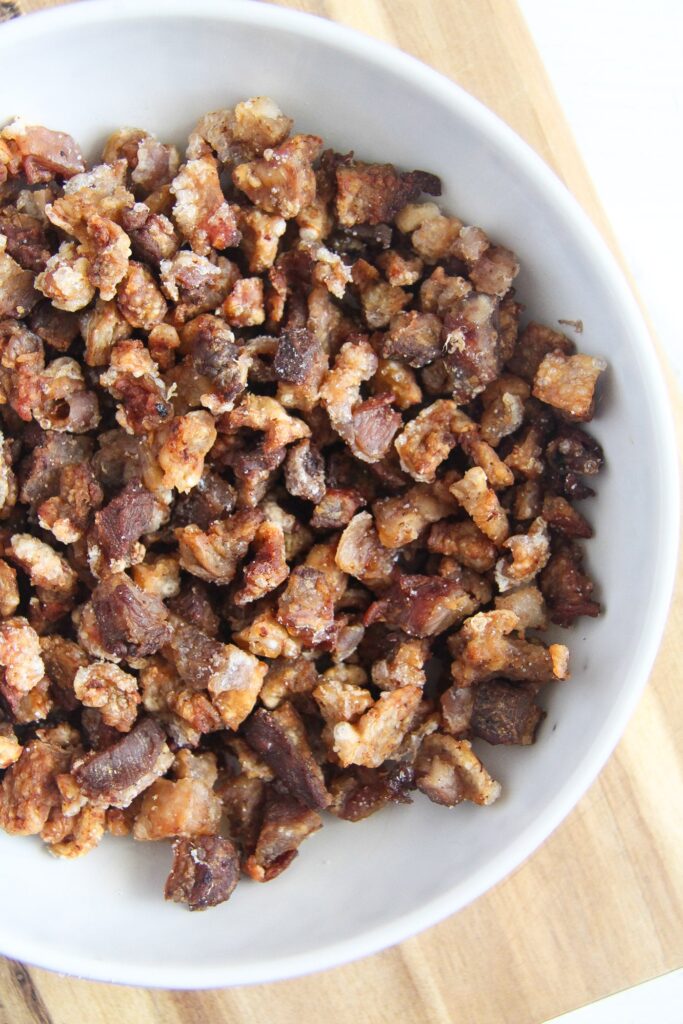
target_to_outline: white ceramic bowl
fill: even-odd
[[[254,94],[271,94],[302,130],[317,132],[342,151],[437,172],[445,182],[444,204],[519,253],[524,268],[518,291],[534,317],[552,324],[559,318],[583,319],[582,348],[607,357],[611,367],[598,418],[590,427],[605,447],[609,464],[599,483],[599,497],[585,506],[597,532],[588,553],[607,611],[599,620],[582,621],[567,637],[573,652],[573,678],[548,694],[548,717],[533,748],[485,748],[485,761],[504,785],[504,797],[490,809],[467,805],[448,812],[420,798],[356,825],[330,820],[280,879],[265,886],[243,883],[227,905],[196,915],[161,898],[169,860],[168,846],[109,839],[89,857],[72,863],[50,858],[38,840],[0,837],[0,951],[18,959],[86,977],[143,985],[193,988],[273,980],[335,965],[391,945],[455,912],[516,868],[561,821],[593,780],[615,745],[648,677],[665,621],[676,561],[677,489],[672,423],[652,347],[633,298],[602,241],[570,195],[534,153],[494,116],[445,78],[397,51],[324,21],[261,4],[212,0],[102,0],[75,4],[0,27],[0,120],[20,113],[30,121],[69,131],[95,155],[110,129],[130,123],[182,141],[200,113]]]

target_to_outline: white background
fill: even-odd
[[[611,224],[678,383],[683,388],[683,346],[681,325],[683,298],[683,0],[518,0]],[[558,1019],[560,1024],[683,1024],[683,969],[674,973]]]

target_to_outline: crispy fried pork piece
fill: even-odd
[[[99,752],[93,752],[76,759],[71,770],[74,781],[87,799],[122,808],[129,806],[135,798],[167,771],[174,758],[166,744],[164,731],[154,719],[147,717],[140,720],[134,728],[113,745]]]
[[[485,471],[478,466],[467,471],[462,480],[455,483],[450,487],[450,491],[463,506],[481,532],[499,546],[507,538],[509,531],[507,516],[494,490],[488,486]]]
[[[522,425],[525,411],[524,404],[530,393],[530,386],[522,379],[505,373],[489,385],[482,394],[482,402],[484,406],[480,421],[479,431],[481,438],[493,447],[497,446],[503,438],[515,432]]]
[[[545,355],[535,374],[532,393],[535,397],[561,411],[572,421],[589,421],[594,415],[595,389],[599,375],[606,369],[607,364],[604,359],[583,354],[567,356],[562,351],[554,351]]]
[[[441,182],[435,175],[420,171],[400,173],[390,164],[369,164],[358,161],[348,162],[344,161],[335,168],[336,188],[336,213],[341,226],[352,227],[358,224],[374,225],[389,222],[409,202],[424,192],[437,196],[441,194]]]
[[[459,687],[455,684],[444,691],[440,699],[443,730],[456,737],[469,734],[471,718],[473,710],[476,687],[469,686]]]
[[[276,214],[286,219],[295,218],[316,196],[316,181],[312,163],[321,154],[322,140],[314,135],[295,135],[278,147],[266,149],[261,158],[237,166],[232,173],[233,182],[257,207],[271,214]]]
[[[238,605],[248,604],[261,598],[279,586],[288,577],[289,569],[286,560],[285,538],[281,526],[273,522],[267,521],[260,524],[255,534],[253,542],[253,557],[244,567],[242,587],[233,594],[233,601]]]
[[[493,568],[497,555],[497,546],[470,520],[455,522],[451,521],[439,522],[432,526],[426,543],[429,551],[454,558],[464,566],[478,573],[484,573]]]
[[[397,577],[383,596],[369,607],[364,619],[366,627],[375,622],[384,622],[392,629],[401,630],[413,637],[425,637],[437,635],[471,614],[475,607],[472,597],[457,583],[443,578],[415,575],[402,575]]]
[[[387,636],[385,656],[375,661],[372,665],[371,673],[373,683],[382,690],[393,690],[406,685],[414,685],[423,687],[426,681],[424,666],[429,654],[429,643],[423,639],[411,639],[403,637],[399,634]]]
[[[74,692],[74,680],[78,670],[90,665],[90,659],[84,650],[76,643],[58,635],[49,635],[40,637],[40,646],[45,672],[51,682],[51,689],[59,705],[69,711],[74,710],[78,705],[77,699]]]
[[[507,366],[512,373],[531,383],[541,363],[546,355],[552,352],[560,351],[567,355],[571,355],[575,350],[575,345],[567,336],[547,326],[531,321],[520,335],[512,358],[508,359]]]
[[[530,585],[518,587],[495,597],[495,610],[509,610],[518,616],[518,622],[517,629],[522,632],[528,629],[546,629],[548,624],[548,615],[543,595],[536,585]]]
[[[422,482],[431,483],[435,480],[438,467],[448,456],[457,443],[459,435],[470,430],[471,421],[457,406],[455,402],[450,400],[438,400],[421,411],[416,418],[409,422],[395,441],[395,447],[400,459],[401,468],[415,479]]]
[[[235,209],[225,201],[220,185],[216,161],[210,156],[203,156],[197,159],[187,160],[171,183],[170,189],[175,198],[173,209],[173,218],[183,238],[190,243],[191,247],[198,255],[208,256],[213,249],[222,250],[237,246],[241,237],[237,224]]]
[[[213,312],[227,297],[239,275],[237,266],[223,257],[209,259],[196,253],[183,250],[171,258],[162,260],[160,264],[160,278],[163,292],[175,305],[172,318],[173,325],[179,327],[194,317],[202,313]]]
[[[399,360],[381,358],[378,362],[378,368],[371,382],[371,388],[376,395],[391,394],[393,404],[403,411],[422,402],[422,393],[415,374],[412,370]]]
[[[43,271],[50,256],[49,242],[44,225],[40,219],[19,211],[15,206],[7,205],[0,209],[0,234],[6,237],[6,252],[22,269],[37,272]]]
[[[454,512],[457,505],[447,492],[445,495],[437,494],[431,486],[424,484],[418,484],[397,496],[379,500],[373,504],[373,514],[377,531],[381,544],[390,549],[400,548],[417,539],[426,527],[443,519]]]
[[[597,474],[604,464],[604,454],[600,445],[593,437],[577,427],[562,425],[556,436],[546,447],[546,455],[554,476],[557,477],[559,487],[567,498],[577,500],[590,496],[594,493],[580,477],[587,475],[591,476]]]
[[[495,680],[482,683],[474,688],[474,703],[470,726],[473,734],[492,744],[515,744],[528,745],[534,742],[537,729],[544,716],[542,709],[535,703],[533,693],[522,688],[500,680]]]
[[[143,841],[155,841],[172,837],[191,838],[217,835],[223,806],[212,788],[217,776],[214,754],[205,754],[196,756],[183,749],[176,757],[176,780],[158,779],[144,792],[132,831],[135,839]],[[178,775],[178,761],[182,773]]]
[[[428,364],[442,354],[442,323],[438,316],[431,313],[422,313],[414,311],[396,313],[391,320],[388,332],[384,335],[381,345],[381,353],[384,358],[403,360],[413,367],[420,368]]]
[[[566,498],[556,495],[546,494],[543,499],[542,510],[543,517],[550,527],[567,537],[587,539],[593,537],[593,530],[590,524],[581,513],[572,506]]]
[[[270,710],[275,709],[284,699],[291,700],[296,705],[298,697],[304,697],[313,692],[319,681],[318,673],[313,662],[301,658],[276,660],[270,664],[259,697],[264,706]]]
[[[348,573],[371,588],[387,586],[392,578],[393,569],[398,556],[398,551],[389,549],[381,545],[371,513],[361,511],[354,516],[340,537],[335,556],[336,564],[343,572]]]
[[[191,911],[202,910],[218,905],[228,900],[239,880],[240,874],[239,856],[236,848],[232,842],[219,836],[205,836],[193,839],[176,839],[173,845],[173,864],[164,889],[165,899],[187,904]]]
[[[286,489],[294,496],[304,498],[317,504],[322,500],[325,493],[325,466],[323,458],[318,447],[310,439],[303,439],[289,447],[284,467]]]
[[[16,118],[0,132],[1,140],[9,143],[12,150],[16,152],[29,185],[51,180],[56,175],[66,179],[85,170],[84,158],[78,145],[70,135],[41,126],[29,125],[21,118]]]
[[[280,794],[271,788],[268,793],[255,851],[246,860],[245,871],[254,881],[267,882],[276,877],[291,864],[298,853],[298,848],[305,838],[322,828],[322,820],[319,814],[303,805],[292,797]]]
[[[122,732],[129,732],[136,720],[138,707],[141,699],[136,678],[113,664],[101,661],[92,663],[77,670],[73,680],[73,691],[75,696],[84,706],[99,709],[104,724]]]
[[[111,573],[120,573],[126,568],[144,560],[145,549],[138,539],[151,529],[155,514],[155,501],[152,495],[138,479],[129,482],[103,509],[95,513],[94,522],[88,536],[88,559],[91,570],[97,577],[103,577]]]
[[[18,759],[7,769],[0,783],[0,828],[11,835],[35,835],[42,831],[53,809],[60,805],[60,794],[55,781],[57,776],[68,769],[78,742],[77,733],[66,724],[52,729],[39,730],[35,737],[25,744]]]
[[[501,246],[489,245],[469,269],[469,277],[476,290],[502,299],[509,291],[515,278],[520,271],[520,264],[513,252]]]
[[[284,700],[272,712],[262,708],[257,709],[244,725],[242,731],[248,743],[270,767],[278,778],[296,800],[312,810],[321,810],[329,804],[329,795],[325,788],[322,772],[312,753],[302,720],[290,702]]]
[[[278,215],[266,213],[254,207],[249,209],[240,209],[237,215],[239,228],[242,235],[241,248],[247,256],[248,268],[251,273],[262,273],[272,267],[276,260],[280,238],[285,234],[287,224],[286,220]]]
[[[12,728],[9,724],[4,722],[0,724],[0,770],[5,770],[17,761],[21,755],[23,749]]]
[[[7,555],[28,575],[33,586],[72,597],[77,587],[77,576],[64,557],[44,542],[28,533],[13,534],[9,543]]]
[[[526,534],[517,534],[510,537],[501,545],[513,555],[511,562],[503,557],[497,562],[495,577],[499,591],[503,593],[514,587],[529,583],[546,565],[550,556],[550,539],[546,520],[538,516],[531,524]]]
[[[461,403],[468,401],[481,393],[501,372],[500,348],[496,326],[497,301],[481,292],[463,298],[458,306],[447,313],[444,320],[443,335],[444,360],[452,385],[454,401]]]
[[[59,493],[47,499],[38,506],[37,513],[38,522],[43,529],[50,530],[58,541],[65,544],[74,543],[82,539],[90,523],[93,512],[100,508],[104,499],[103,491],[90,465],[86,463],[64,466],[59,472]]]
[[[3,559],[0,559],[0,617],[4,619],[11,617],[19,606],[20,598],[17,581],[17,575],[16,570]]]
[[[279,623],[284,626],[291,635],[310,647],[329,643],[334,637],[334,616],[333,591],[324,573],[309,566],[299,566],[290,573],[286,589],[279,598],[277,617]]]
[[[492,778],[471,749],[471,744],[466,740],[457,740],[446,734],[434,733],[425,738],[418,754],[415,766],[416,787],[436,803],[451,807],[465,800],[481,805],[492,804],[501,793],[501,785]]]
[[[239,563],[245,558],[249,545],[253,540],[263,519],[263,512],[255,509],[243,509],[224,519],[212,523],[205,532],[193,524],[176,529],[175,534],[178,540],[180,561],[182,568],[206,581],[223,585],[231,582],[236,574]]]
[[[352,489],[342,489],[330,488],[325,491],[324,495],[313,511],[310,522],[315,529],[324,530],[339,530],[347,526],[359,508],[363,507],[366,503],[364,498],[359,492]]]
[[[354,722],[340,721],[333,726],[333,749],[343,767],[354,764],[375,768],[380,766],[396,752],[411,724],[422,695],[421,687],[413,685],[406,685],[380,695],[377,701]]]
[[[424,268],[422,260],[418,257],[392,249],[388,249],[377,256],[376,262],[390,284],[398,286],[411,286],[415,284],[421,279]]]
[[[3,685],[19,693],[27,693],[40,683],[45,673],[38,636],[25,618],[18,615],[0,622],[0,664]]]
[[[41,297],[34,286],[34,275],[31,270],[23,268],[7,251],[8,241],[7,235],[0,233],[0,318],[11,317],[23,317],[31,311]],[[47,267],[54,257],[47,261]]]
[[[162,213],[153,213],[145,203],[136,203],[128,210],[124,211],[121,217],[122,226],[129,236],[132,253],[135,259],[158,269],[163,260],[170,260],[177,252],[180,246],[180,239],[171,220]]]
[[[410,293],[383,280],[378,270],[365,260],[359,258],[352,267],[352,278],[359,294],[365,321],[369,329],[377,329],[387,327],[395,316],[408,304],[411,298]]]
[[[458,687],[471,685],[499,676],[515,681],[542,684],[552,680],[567,678],[567,649],[562,645],[555,644],[548,647],[509,635],[520,627],[516,613],[506,610],[479,612],[467,620],[456,635],[449,639],[449,646],[454,658],[451,668],[452,677]]]
[[[275,102],[268,96],[259,96],[240,102],[233,108],[209,112],[202,116],[190,136],[188,148],[188,157],[195,158],[213,150],[221,164],[231,164],[262,155],[265,149],[276,147],[286,139],[293,125],[292,119],[284,115]]]
[[[172,630],[168,622],[168,613],[161,599],[144,592],[124,573],[120,572],[107,576],[92,592],[92,604],[100,639],[104,650],[117,658],[137,658],[156,653],[168,640]]]
[[[579,616],[597,617],[601,612],[601,605],[592,598],[594,583],[583,570],[583,556],[579,547],[570,541],[559,546],[552,554],[549,562],[540,577],[540,587],[549,609],[551,621],[562,626],[570,626]]]
[[[411,766],[388,761],[386,767],[375,769],[351,766],[338,774],[329,786],[333,801],[327,810],[346,821],[360,821],[379,811],[390,803],[410,803],[409,791],[414,789],[414,772]]]

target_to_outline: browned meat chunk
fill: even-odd
[[[268,795],[258,838],[254,851],[248,858],[245,865],[246,872],[254,881],[267,882],[276,877],[290,865],[298,853],[298,848],[303,840],[322,827],[322,820],[319,814],[299,803],[296,799],[270,791]]]
[[[87,798],[120,807],[128,806],[136,796],[167,770],[173,758],[165,745],[165,733],[156,721],[150,718],[143,718],[134,728],[115,744],[102,751],[86,755],[75,763],[72,770],[73,778]]]
[[[168,612],[160,599],[144,592],[124,573],[116,573],[109,576],[97,586],[92,595],[92,603],[102,644],[107,651],[116,658],[138,658],[153,654],[167,643],[172,630],[168,622]]]
[[[166,899],[187,904],[190,910],[203,910],[227,901],[235,888],[240,878],[239,855],[231,840],[215,836],[206,836],[198,839],[177,839],[173,845],[173,864],[165,885],[164,894]]]
[[[278,620],[292,636],[298,638],[309,647],[327,643],[332,639],[334,632],[334,609],[332,589],[324,573],[309,566],[299,566],[291,572],[286,589],[279,599],[277,616]]]
[[[355,161],[340,163],[335,172],[337,192],[336,197],[336,210],[339,221],[344,227],[352,227],[358,224],[374,225],[389,222],[404,205],[424,192],[437,196],[441,194],[441,182],[436,176],[422,171],[400,173],[390,164],[369,164]]]
[[[560,546],[552,555],[549,563],[540,576],[540,588],[548,605],[551,620],[558,625],[569,626],[580,616],[597,617],[601,612],[601,605],[592,598],[594,583],[583,570],[583,557],[579,547],[570,542]]]
[[[491,681],[482,683],[474,688],[474,703],[471,721],[472,733],[492,744],[515,744],[528,745],[534,742],[536,731],[545,714],[535,702],[532,692],[502,681]]]
[[[426,737],[418,754],[415,766],[415,785],[434,802],[450,807],[466,800],[482,805],[493,803],[501,793],[500,784],[494,781],[471,749],[471,744],[466,740],[457,740],[450,736],[436,733]]]
[[[298,801],[311,809],[318,810],[326,807],[330,799],[325,787],[322,772],[311,751],[302,720],[294,708],[287,700],[271,711],[261,708],[256,710],[245,724],[242,730],[249,744],[272,769],[278,778]]]
[[[402,630],[410,636],[421,637],[433,636],[443,632],[470,614],[474,608],[472,599],[460,585],[440,577],[402,575],[398,577],[383,597],[372,604],[366,613],[364,622],[367,627],[375,622],[385,622],[390,628]]]

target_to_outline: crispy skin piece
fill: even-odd
[[[6,234],[0,234],[0,318],[13,317],[22,317],[29,313],[39,300],[40,296],[34,286],[34,275],[31,270],[23,268],[10,254],[7,250],[8,239]],[[52,260],[48,260],[47,266]]]
[[[353,723],[345,721],[338,722],[333,728],[333,748],[343,768],[353,764],[376,768],[395,753],[409,728],[421,699],[422,691],[419,686],[408,685],[382,694],[378,700]]]
[[[320,154],[323,142],[319,137],[310,135],[295,135],[277,148],[264,150],[262,158],[236,166],[232,175],[233,182],[256,206],[268,213],[278,215],[286,219],[294,218],[315,199],[316,183],[312,163]]]
[[[426,681],[424,666],[429,654],[429,646],[426,640],[404,638],[399,634],[387,638],[388,650],[383,658],[377,660],[373,663],[371,671],[373,683],[382,690],[393,690],[406,685],[414,685],[423,687]]]
[[[259,526],[254,537],[253,546],[254,556],[244,568],[243,585],[232,597],[237,606],[247,604],[261,598],[284,582],[290,572],[286,560],[285,538],[282,529],[277,523],[266,521]]]
[[[279,599],[277,616],[278,622],[285,627],[290,634],[308,646],[330,643],[334,635],[334,610],[332,589],[323,572],[309,566],[299,566],[290,573],[287,587]]]
[[[439,634],[472,613],[474,606],[471,596],[457,583],[443,578],[415,575],[401,575],[393,582],[383,597],[373,603],[366,612],[364,622],[366,627],[375,622],[384,622],[392,629],[401,630],[411,636],[422,638]]]
[[[451,674],[457,686],[467,686],[501,676],[514,681],[542,684],[558,678],[567,678],[567,649],[561,645],[551,645],[549,649],[539,643],[532,643],[509,635],[519,627],[519,620],[514,612],[507,610],[496,610],[476,614],[467,620],[458,633],[449,639],[449,646],[454,658],[451,668]]]
[[[0,828],[12,835],[35,835],[42,831],[53,808],[59,805],[60,797],[55,781],[57,774],[67,771],[73,754],[74,733],[67,726],[43,731],[24,746],[17,761],[8,768],[0,783]]]
[[[267,882],[276,877],[291,864],[298,853],[298,848],[303,840],[322,827],[322,820],[319,814],[301,804],[291,797],[278,794],[271,789],[268,794],[256,847],[245,863],[245,871],[254,881]]]
[[[550,527],[571,538],[582,538],[587,539],[593,537],[593,530],[590,524],[581,513],[572,506],[566,498],[556,495],[546,494],[543,499],[542,510],[543,519],[548,523]]]
[[[238,245],[241,237],[238,228],[234,209],[225,201],[220,185],[216,161],[211,156],[205,156],[187,161],[171,183],[170,189],[175,198],[173,209],[173,218],[182,235],[196,253],[207,257],[213,249],[221,250]]]
[[[503,681],[491,681],[482,683],[474,689],[474,703],[471,721],[472,733],[492,744],[515,744],[528,745],[534,742],[537,729],[544,716],[542,709],[536,705],[532,692],[512,685]]]
[[[469,418],[459,410],[455,402],[448,400],[438,400],[422,410],[417,417],[409,422],[395,441],[395,448],[398,453],[402,469],[418,481],[432,483],[435,479],[438,467],[448,456],[457,443],[459,434],[469,427]]]
[[[473,752],[468,740],[457,740],[448,735],[433,733],[424,740],[416,761],[415,770],[416,786],[434,802],[451,807],[465,800],[481,805],[488,805],[497,799],[501,791],[500,784],[494,781]]]
[[[488,487],[485,473],[479,466],[467,471],[462,480],[457,482],[450,487],[450,491],[463,506],[481,532],[499,546],[505,541],[509,532],[508,519],[494,490]]]
[[[372,516],[367,512],[360,512],[354,516],[340,537],[335,556],[336,564],[343,572],[350,574],[371,588],[383,587],[389,584],[398,555],[398,551],[385,548],[379,540]]]
[[[93,511],[99,509],[103,501],[103,491],[90,465],[82,463],[63,467],[59,473],[59,493],[43,502],[38,508],[37,513],[38,522],[43,528],[51,531],[57,540],[64,544],[75,543],[83,538],[92,518]]]
[[[216,835],[220,824],[221,808],[220,800],[212,791],[211,785],[199,778],[185,777],[174,781],[167,779],[158,779],[145,791],[133,828],[133,837],[140,841],[155,841],[174,837],[191,838]]]
[[[260,702],[271,711],[286,699],[291,699],[295,705],[298,697],[305,696],[313,692],[319,681],[319,677],[314,664],[310,661],[301,658],[276,660],[270,664],[259,695]]]
[[[518,587],[504,594],[497,595],[495,599],[495,609],[512,611],[518,618],[518,630],[523,631],[530,629],[546,629],[548,624],[548,615],[543,595],[536,585]]]
[[[543,359],[535,374],[532,392],[534,396],[564,413],[570,421],[586,421],[592,419],[594,412],[594,395],[598,377],[608,366],[604,359],[583,354],[568,356],[559,351],[548,353]]]
[[[500,559],[496,565],[496,582],[501,593],[519,585],[530,583],[546,565],[550,556],[550,541],[547,522],[541,517],[537,517],[532,523],[527,533],[512,535],[501,545],[512,553],[512,560]]]
[[[442,321],[435,314],[413,311],[396,313],[391,321],[388,332],[383,336],[381,353],[384,358],[405,360],[411,367],[420,368],[428,364],[442,354]]]
[[[373,513],[380,542],[387,548],[400,548],[417,539],[428,525],[439,522],[453,512],[457,507],[448,494],[444,495],[438,494],[429,485],[419,484],[397,496],[379,500],[373,504]]]
[[[16,118],[13,122],[5,127],[0,134],[1,138],[10,142],[15,147],[21,162],[21,166],[29,184],[50,180],[55,174],[67,179],[85,170],[83,155],[75,140],[69,134],[51,130],[42,126],[27,125],[21,118]]]
[[[249,545],[253,541],[264,514],[257,509],[243,509],[224,519],[214,522],[204,532],[194,525],[177,528],[175,532],[179,545],[180,564],[187,571],[206,581],[223,585],[231,582],[236,574],[239,563],[245,558]]]
[[[76,643],[64,637],[56,635],[48,635],[40,638],[40,646],[45,672],[51,681],[51,688],[59,705],[71,712],[79,705],[74,691],[74,680],[78,670],[90,664],[90,659],[84,650]]]
[[[0,622],[0,668],[2,672],[2,684],[19,693],[27,693],[40,683],[45,673],[38,636],[25,618],[18,616]]]
[[[432,526],[427,541],[427,546],[429,551],[454,558],[464,566],[478,573],[484,573],[493,568],[497,555],[497,546],[470,520],[455,522],[439,522]]]
[[[200,839],[177,839],[173,845],[173,864],[164,888],[165,899],[187,904],[191,911],[202,910],[218,905],[228,900],[239,880],[240,874],[239,857],[235,846],[230,840],[215,836],[207,836]]]
[[[354,161],[350,163],[342,163],[335,169],[336,187],[336,211],[339,222],[346,227],[352,227],[358,224],[374,225],[389,222],[404,205],[424,192],[437,196],[441,194],[441,182],[436,176],[422,171],[398,173],[391,164],[370,164]]]
[[[74,695],[84,706],[99,708],[103,723],[121,732],[129,732],[137,716],[137,708],[141,699],[136,678],[130,674],[123,671],[117,666],[107,662],[96,662],[77,669],[73,682]]]
[[[325,787],[322,772],[311,751],[302,720],[290,702],[284,701],[271,711],[261,708],[257,709],[244,725],[242,731],[248,743],[270,767],[295,799],[312,810],[319,810],[326,807],[330,799]]]

